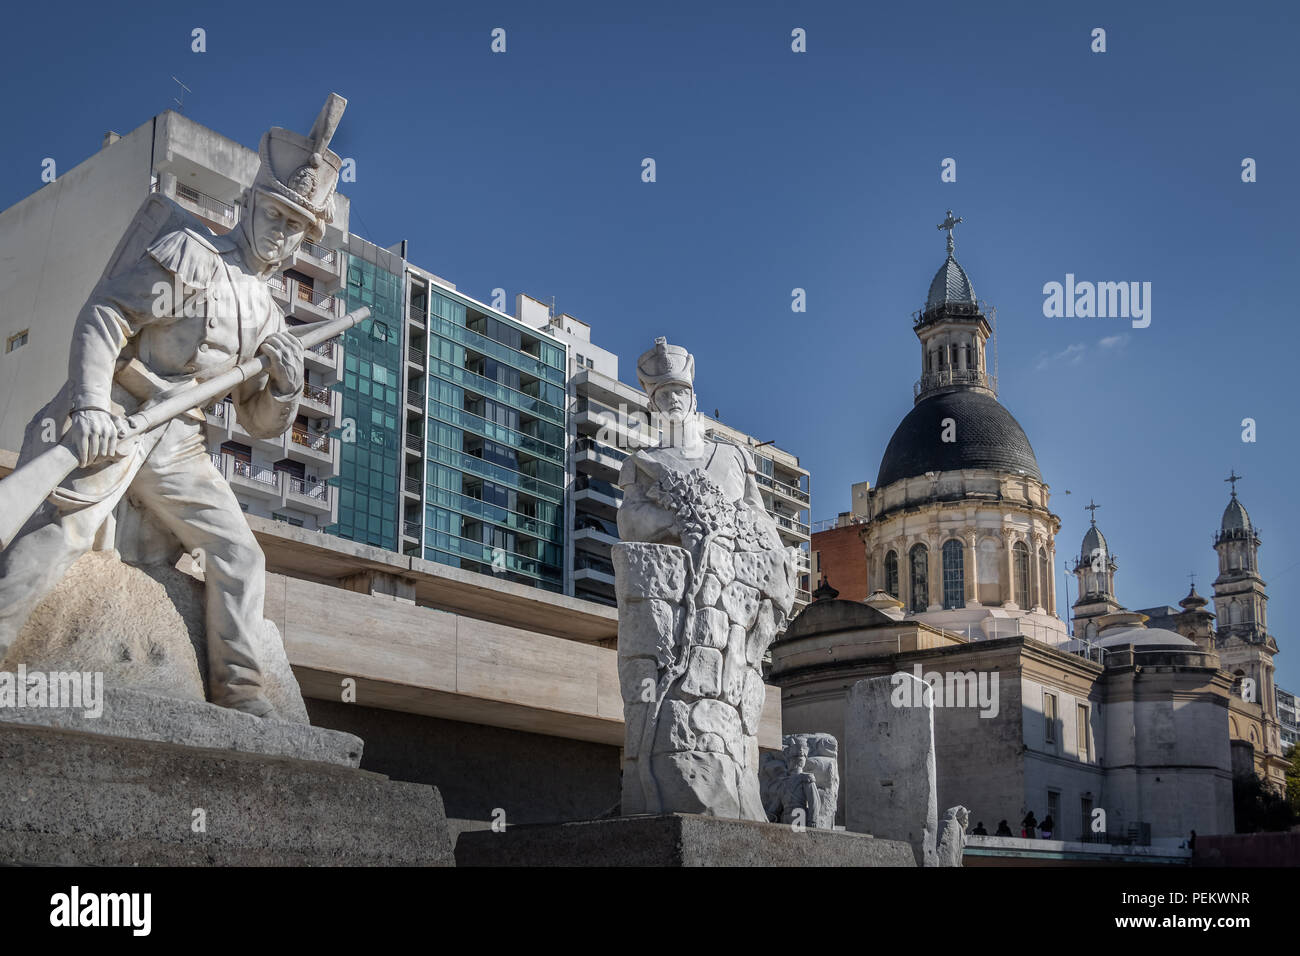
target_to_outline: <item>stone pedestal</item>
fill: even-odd
[[[907,841],[915,850],[917,866],[937,865],[936,848],[938,833],[936,763],[934,738],[933,697],[930,688],[911,674],[903,673],[860,681],[851,687],[845,712],[846,823],[849,830],[878,833],[885,837]]]
[[[901,841],[878,840],[866,834],[810,829],[797,831],[789,826],[687,814],[663,814],[566,823],[510,826],[503,833],[486,830],[461,833],[455,851],[458,866],[627,866],[672,867],[697,866],[881,866],[915,867],[912,847]]]
[[[45,726],[0,722],[0,864],[104,866],[161,865],[313,866],[330,865],[454,865],[442,799],[435,787],[391,781],[385,776],[327,762],[138,739]],[[273,722],[265,722],[268,738],[277,732]],[[297,733],[314,729],[281,723]],[[339,739],[351,736],[325,730]]]

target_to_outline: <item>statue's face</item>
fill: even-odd
[[[681,424],[694,414],[694,393],[691,387],[683,384],[671,383],[661,387],[654,392],[652,402],[656,409],[672,424]]]
[[[309,224],[303,214],[278,201],[268,194],[252,191],[252,213],[247,217],[245,230],[249,246],[253,253],[267,263],[277,264],[292,257],[305,236]]]

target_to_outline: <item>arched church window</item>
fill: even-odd
[[[1028,549],[1023,541],[1017,541],[1013,547],[1014,595],[1014,602],[1023,609],[1029,606],[1029,562]]]
[[[917,544],[911,549],[909,566],[911,587],[910,608],[912,612],[920,612],[926,610],[929,602],[928,589],[928,548],[922,544]]]
[[[884,590],[894,598],[899,598],[899,575],[898,556],[896,551],[891,550],[885,555],[884,564]]]
[[[943,605],[944,609],[964,608],[964,564],[962,543],[955,539],[950,539],[944,543],[941,550],[943,582]]]

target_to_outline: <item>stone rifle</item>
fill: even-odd
[[[31,516],[48,496],[79,464],[78,452],[65,441],[43,452],[0,481],[0,550],[7,548]],[[229,371],[171,395],[167,395],[127,416],[118,431],[119,440],[124,440],[139,436],[179,415],[223,396],[242,383],[267,371],[271,361],[266,355],[259,355]],[[362,307],[337,319],[289,329],[307,349],[336,337],[369,317],[370,308]]]

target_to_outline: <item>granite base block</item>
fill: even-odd
[[[432,786],[392,781],[382,775],[323,762],[120,738],[78,731],[0,723],[0,864],[105,866],[156,865],[322,866],[327,865],[455,865],[441,794]]]
[[[504,832],[485,831],[461,832],[455,849],[457,866],[598,866],[619,867],[778,866],[915,867],[915,859],[911,847],[902,841],[878,840],[867,834],[811,829],[797,831],[787,825],[752,822],[688,814],[662,814],[565,823],[509,826]]]
[[[359,768],[364,742],[354,734],[276,719],[265,719],[208,703],[119,687],[105,687],[101,714],[90,716],[80,707],[0,707],[0,723],[48,727],[110,736],[325,762],[351,768]]]

